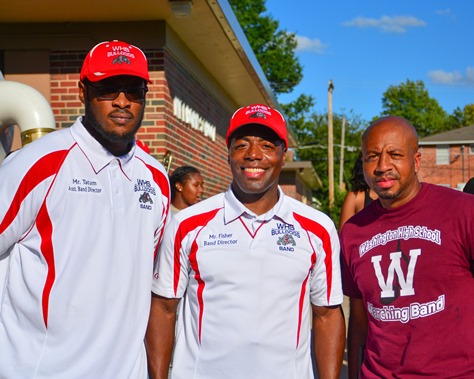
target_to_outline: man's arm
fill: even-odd
[[[349,379],[358,379],[360,368],[363,358],[364,348],[366,343],[368,323],[367,313],[362,299],[356,298],[350,298],[350,313],[348,331],[348,357]]]
[[[174,345],[176,315],[178,304],[180,299],[171,298],[171,299],[152,294],[152,300],[149,321],[145,338],[145,342],[148,360],[149,379],[167,379],[168,377],[170,363]]]
[[[314,356],[318,371],[319,379],[338,379],[340,375],[344,351],[345,341],[345,324],[341,306],[318,306],[312,305],[313,315],[313,346]]]

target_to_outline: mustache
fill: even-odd
[[[111,117],[126,117],[132,119],[134,119],[134,114],[129,111],[125,109],[121,109],[123,110],[115,110],[109,113],[108,116]]]
[[[391,173],[393,174],[387,174],[375,175],[375,177],[376,181],[383,180],[396,180],[400,179],[400,175],[396,173]]]

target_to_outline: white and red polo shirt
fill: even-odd
[[[0,377],[20,379],[83,378],[124,378],[143,379],[147,377],[146,355],[143,341],[148,320],[154,256],[163,231],[169,207],[169,185],[165,170],[154,158],[135,146],[126,156],[114,157],[91,137],[78,119],[71,128],[51,133],[24,147],[0,167],[0,290],[2,294],[0,308]]]
[[[184,298],[178,322],[177,339],[174,355],[172,379],[238,379],[245,378],[274,379],[313,379],[310,352],[310,304],[325,306],[340,304],[343,299],[340,275],[338,236],[332,220],[320,212],[286,196],[279,190],[279,201],[272,210],[258,217],[243,206],[229,190],[183,210],[174,216],[167,228],[159,252],[152,291],[167,298]]]

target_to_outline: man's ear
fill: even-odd
[[[421,166],[421,153],[419,151],[414,154],[414,163],[415,173],[419,173],[418,172]]]
[[[85,104],[86,103],[87,95],[87,89],[84,83],[80,81],[78,82],[79,92],[79,98],[81,102],[81,103]]]
[[[286,161],[287,148],[284,148],[283,152],[282,161],[282,168],[285,165]]]

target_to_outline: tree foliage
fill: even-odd
[[[414,81],[408,80],[398,85],[389,87],[383,95],[382,102],[383,111],[381,116],[394,115],[404,117],[414,125],[420,137],[423,137],[444,131],[449,129],[448,120],[448,115],[435,99],[431,98],[422,80]]]
[[[341,206],[345,192],[345,190],[339,188],[341,153],[342,127],[344,117],[345,123],[343,178],[344,187],[348,188],[354,164],[360,151],[361,137],[366,124],[360,117],[351,111],[348,115],[333,113],[334,172],[335,194],[334,208],[330,210],[328,194],[329,190],[328,140],[328,127],[327,114],[312,111],[313,100],[310,96],[302,95],[295,102],[282,106],[292,126],[293,131],[298,142],[298,146],[295,150],[298,159],[311,161],[322,183],[322,187],[314,191],[314,196],[319,202],[318,207],[324,212],[330,215],[334,221],[338,222]]]
[[[464,126],[469,126],[474,124],[474,104],[469,104],[465,106],[463,110],[464,117],[462,121],[464,121],[459,125]]]
[[[240,24],[259,63],[260,64],[273,91],[278,94],[283,93],[290,93],[293,89],[303,78],[302,67],[298,59],[295,54],[297,43],[295,35],[284,30],[280,30],[278,21],[274,20],[270,15],[266,14],[265,0],[228,0]]]
[[[302,94],[297,99],[290,103],[281,105],[283,111],[289,122],[292,126],[292,129],[299,144],[303,144],[311,134],[314,127],[311,120],[311,110],[314,105],[314,98],[308,95]]]
[[[449,129],[453,129],[461,127],[474,125],[474,104],[468,104],[462,109],[458,106],[449,117],[448,122]]]

